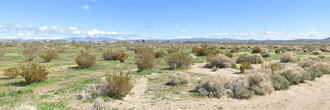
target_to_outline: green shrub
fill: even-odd
[[[262,96],[268,94],[269,94],[274,91],[274,89],[272,85],[271,81],[268,75],[264,75],[259,73],[250,73],[252,74],[248,74],[248,80],[250,88],[250,90],[254,91],[256,95],[260,95]]]
[[[215,66],[219,68],[231,68],[234,63],[235,63],[233,59],[230,58],[225,55],[221,54],[217,54],[219,55],[211,55],[207,56],[207,65],[206,63],[205,67],[211,68]]]
[[[119,49],[115,51],[116,60],[117,58],[121,63],[125,61],[128,57],[128,53],[127,55],[123,50]]]
[[[111,73],[113,74],[106,73],[105,77],[106,77],[107,82],[109,83],[107,87],[106,88],[108,92],[108,96],[113,97],[121,98],[126,96],[126,95],[130,93],[134,86],[131,82],[130,79],[131,79],[131,75],[122,71],[120,71],[120,74],[116,73]]]
[[[254,96],[255,95],[254,91],[248,89],[251,87],[249,87],[249,83],[247,79],[244,77],[240,77],[238,78],[234,81],[232,82],[231,87],[232,93],[230,94],[232,98],[241,99],[248,99]]]
[[[286,90],[290,88],[290,82],[284,77],[278,74],[271,74],[270,76],[273,86],[275,90]]]
[[[168,54],[171,54],[179,51],[179,48],[170,48],[167,50]],[[165,53],[164,52],[164,54],[165,54]]]
[[[65,47],[61,47],[57,49],[59,53],[65,53],[66,52]]]
[[[217,74],[215,74],[213,75],[204,77],[199,83],[199,84],[195,89],[201,94],[199,95],[205,96],[209,95],[210,92],[212,92],[214,97],[216,97],[220,98],[226,93],[226,89],[224,88],[229,88],[229,82],[226,76]]]
[[[295,68],[290,68],[283,71],[280,75],[284,76],[290,83],[291,84],[298,84],[300,83],[303,76],[303,69],[299,68],[301,67],[297,67]]]
[[[258,46],[254,48],[251,53],[261,53],[262,52],[262,48]]]
[[[284,63],[289,62],[294,62],[298,61],[297,56],[295,53],[290,52],[286,52],[286,54],[285,52],[281,58],[281,62],[286,62]]]
[[[57,54],[57,50],[53,49],[49,48],[51,49],[45,49],[45,51],[44,52],[39,54],[39,57],[43,58],[46,62],[49,62],[53,59],[53,57],[54,59]]]
[[[224,54],[230,58],[234,57],[233,56],[233,54],[229,53]]]
[[[116,60],[117,57],[116,56],[115,52],[111,51],[113,50],[109,48],[110,49],[107,49],[103,50],[102,55],[102,57],[106,60]]]
[[[84,68],[89,68],[93,66],[96,62],[96,58],[94,56],[90,55],[89,51],[88,50],[84,51],[83,50],[79,51],[81,52],[75,59],[75,61],[78,65],[79,67]]]
[[[322,71],[315,69],[317,70],[306,70],[307,73],[308,71],[311,76],[311,79],[309,80],[313,80],[312,81],[316,79],[318,77],[322,77],[323,75]]]
[[[134,47],[134,52],[137,53],[141,54],[144,53],[150,53],[154,54],[154,52],[153,48],[147,47],[136,47],[135,49]]]
[[[197,48],[195,51],[196,55],[199,56],[203,56],[208,55],[209,50],[206,48]]]
[[[244,55],[240,55],[236,61],[236,63],[239,63],[244,61],[249,62],[253,64],[259,64],[263,63],[263,59],[261,55],[259,54],[242,54]]]
[[[166,55],[165,52],[161,51],[157,51],[159,52],[155,52],[155,57],[158,58],[162,57]],[[170,54],[170,53],[169,52],[169,54]]]
[[[10,79],[15,78],[21,74],[21,71],[16,67],[10,67],[12,68],[4,69],[4,71],[3,75],[8,76]]]
[[[244,73],[243,72],[246,70],[254,69],[253,68],[250,62],[248,62],[244,61],[240,63],[240,68],[239,66],[240,72]]]
[[[1,49],[0,50],[0,59],[1,59],[5,56],[5,52]]]
[[[178,52],[167,55],[169,56],[165,58],[165,59],[167,63],[170,67],[171,69],[182,68],[190,68],[191,65],[194,59],[193,58],[189,53],[189,52],[180,51]]]
[[[147,70],[151,69],[155,66],[156,62],[155,57],[153,53],[140,53],[142,54],[137,54],[136,58],[137,62],[138,69],[141,71],[143,70]]]
[[[190,76],[188,74],[184,73],[180,73],[182,72],[175,74],[171,76],[171,81],[169,82],[172,86],[173,85],[188,84],[190,80]]]
[[[35,63],[29,62],[26,64],[19,64],[19,67],[21,71],[21,76],[24,77],[26,82],[31,84],[31,83],[40,81],[44,81],[48,79],[48,76],[49,72],[45,66],[41,66]]]

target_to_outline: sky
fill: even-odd
[[[196,38],[226,38],[246,40],[246,39],[267,40],[315,39],[322,39],[330,37],[330,0],[0,0],[0,39],[55,39],[75,37],[103,37],[114,38],[123,40],[142,39],[173,39]]]

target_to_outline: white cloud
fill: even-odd
[[[81,8],[85,10],[88,10],[89,8],[89,6],[88,5],[84,5],[79,8]]]
[[[272,31],[266,31],[265,33],[255,34],[257,33],[252,33],[236,34],[220,33],[216,33],[212,36],[214,37],[221,38],[225,38],[242,39],[250,39],[267,40],[285,40],[302,39],[319,39],[326,38],[327,36],[318,32],[313,29],[309,29],[311,30],[307,33],[299,33],[295,34],[285,33],[280,33]]]

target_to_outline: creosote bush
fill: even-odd
[[[20,75],[25,78],[25,80],[26,82],[31,84],[31,83],[40,81],[44,81],[48,79],[48,76],[49,72],[46,67],[47,66],[41,66],[37,64],[32,62],[28,62],[27,64],[19,64],[19,69],[21,70],[21,74]]]
[[[167,50],[168,54],[171,54],[179,51],[179,48],[170,48]],[[165,53],[164,52],[164,54],[165,54]]]
[[[259,64],[263,63],[263,59],[261,55],[259,54],[242,54],[244,55],[240,55],[236,61],[236,63],[239,63],[244,61],[249,62],[253,64]]]
[[[129,73],[125,73],[122,71],[119,72],[121,73],[111,73],[113,74],[106,73],[105,77],[106,77],[107,82],[109,83],[107,87],[106,88],[108,91],[108,96],[113,97],[121,98],[124,97],[129,94],[131,90],[132,90],[134,86],[131,82],[130,79],[131,79],[131,75]]]
[[[46,62],[50,62],[51,60],[55,58],[55,57],[58,53],[58,51],[54,49],[48,48],[50,49],[45,49],[45,51],[39,54],[39,57],[43,58]]]
[[[96,62],[96,58],[94,56],[90,55],[89,50],[83,51],[85,50],[81,50],[77,57],[75,58],[75,62],[77,63],[79,67],[84,68],[89,68],[93,66]]]
[[[205,96],[209,95],[210,92],[213,92],[213,96],[216,97],[220,98],[221,97],[226,93],[226,89],[224,88],[229,88],[230,84],[226,76],[217,74],[215,74],[213,75],[204,77],[199,83],[199,84],[195,89],[201,94],[199,95]]]
[[[201,56],[212,55],[222,54],[223,53],[219,50],[214,49],[216,48],[209,48],[211,49],[205,48],[192,47],[192,50],[194,54],[195,52],[197,56]]]
[[[250,62],[248,62],[244,61],[240,63],[240,68],[239,66],[240,72],[244,73],[243,72],[246,70],[254,69],[253,68]]]
[[[237,46],[233,46],[231,49],[231,53],[239,52],[238,51],[240,48]]]
[[[0,59],[1,59],[5,56],[5,52],[1,49],[0,50]]]
[[[262,52],[262,48],[258,46],[254,48],[251,53],[261,53]]]
[[[207,56],[207,65],[206,63],[205,67],[211,68],[215,66],[219,68],[231,68],[234,63],[235,63],[233,59],[230,58],[225,55],[221,54],[217,54],[219,55],[211,55]]]
[[[154,49],[149,47],[136,47],[135,49],[134,47],[134,52],[137,53],[141,54],[144,53],[150,53],[154,54]]]
[[[116,56],[115,52],[111,51],[113,50],[109,48],[110,49],[104,49],[102,52],[102,57],[106,60],[116,60]]]
[[[290,52],[286,52],[286,54],[285,52],[281,58],[281,62],[286,62],[284,63],[289,62],[294,62],[298,61],[297,56],[295,53]]]
[[[155,57],[153,53],[140,53],[142,54],[137,54],[136,59],[138,68],[140,71],[144,70],[148,70],[151,69],[155,66],[156,62]]]
[[[21,71],[16,67],[10,67],[12,68],[4,69],[4,71],[3,75],[8,76],[10,79],[15,78],[21,74]]]
[[[171,76],[171,82],[170,80],[169,84],[173,85],[188,84],[190,80],[190,76],[188,74],[181,72],[174,74]]]
[[[276,49],[275,52],[276,54],[280,54],[281,53],[281,49]]]
[[[190,52],[185,52],[181,50],[182,51],[179,51],[175,53],[169,54],[165,59],[167,63],[170,67],[171,69],[182,68],[190,68],[191,65],[194,59],[193,58],[189,53]]]
[[[284,77],[278,74],[271,74],[270,76],[273,86],[275,90],[286,90],[290,88],[290,82]]]
[[[269,65],[263,64],[261,66],[262,69],[271,69],[272,74],[276,74],[274,73],[277,72],[281,71],[284,67],[284,65],[279,63],[270,63]]]
[[[165,52],[161,51],[157,51],[159,52],[155,52],[155,57],[158,58],[162,57],[166,55]]]
[[[119,49],[115,51],[116,60],[117,58],[121,63],[125,61],[128,57],[128,53],[127,55],[123,50]]]
[[[230,58],[234,57],[233,56],[233,54],[229,53],[224,54]]]
[[[267,58],[272,57],[272,54],[271,54],[267,52],[263,53],[260,53],[262,57]]]

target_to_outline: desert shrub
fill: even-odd
[[[119,72],[121,73],[111,73],[113,74],[106,73],[106,75],[105,76],[108,83],[108,86],[106,88],[108,91],[107,95],[111,97],[115,97],[119,98],[124,97],[128,94],[129,94],[132,89],[133,89],[134,85],[130,82],[131,77],[129,73],[125,73],[122,71]]]
[[[206,48],[197,48],[195,51],[196,55],[199,56],[203,56],[208,55],[209,50]]]
[[[281,62],[294,62],[298,61],[297,56],[295,53],[290,52],[286,52],[286,54],[285,52],[281,58]]]
[[[320,46],[319,49],[323,52],[330,52],[330,48],[327,46]]]
[[[207,56],[207,65],[206,63],[205,67],[211,68],[215,66],[219,68],[231,68],[234,63],[235,63],[233,59],[230,58],[225,55],[221,54],[217,54],[219,55],[211,55]]]
[[[170,48],[167,50],[168,54],[171,54],[179,51],[179,48]],[[165,54],[165,53],[164,52],[164,54]]]
[[[128,57],[128,53],[127,55],[123,50],[119,49],[115,51],[116,60],[117,58],[121,63],[125,61]]]
[[[173,85],[188,84],[190,80],[190,76],[188,74],[184,73],[180,73],[182,72],[175,74],[171,76],[171,82],[170,80],[169,84]]]
[[[95,85],[96,84],[89,84],[84,87],[80,96],[81,96],[80,98],[85,101],[86,100],[92,100],[98,97],[104,97],[102,96],[107,95],[108,91],[106,87],[107,87],[109,83],[107,82],[106,77],[102,77],[101,80],[101,82],[100,83]]]
[[[311,73],[306,71],[303,71],[302,74],[301,81],[299,82],[305,82],[305,80],[311,80],[312,78]]]
[[[316,63],[312,65],[311,65],[309,69],[312,70],[318,70],[322,71],[323,74],[330,74],[330,67],[329,63],[322,62],[318,62]]]
[[[308,71],[311,76],[310,80],[312,80],[312,81],[316,79],[318,77],[322,77],[323,75],[322,71],[318,70],[306,70],[307,73]]]
[[[21,74],[21,71],[16,67],[10,67],[12,68],[4,69],[4,71],[3,75],[8,76],[10,79],[15,78]]]
[[[104,101],[101,97],[99,97],[95,100],[92,110],[110,110],[110,106],[106,105]]]
[[[262,52],[262,48],[258,46],[254,48],[251,53],[261,53]]]
[[[271,81],[269,77],[269,75],[265,75],[258,73],[251,73],[246,77],[248,77],[249,87],[250,85],[250,90],[254,91],[256,95],[262,95],[260,96],[264,95],[269,94],[274,91],[274,89],[272,85]]]
[[[138,69],[141,71],[142,70],[147,70],[151,69],[155,66],[156,62],[155,58],[153,53],[140,53],[142,54],[137,54],[136,58],[137,62]]]
[[[234,57],[232,56],[234,55],[230,53],[226,53],[225,55],[230,58]]]
[[[320,55],[324,53],[321,51],[313,51],[313,55]]]
[[[48,79],[48,76],[49,72],[46,67],[47,66],[41,66],[35,63],[29,62],[26,64],[19,64],[19,69],[21,70],[21,74],[20,75],[25,78],[25,80],[26,82],[31,84],[31,83],[40,81],[44,81]]]
[[[0,59],[1,59],[5,56],[5,52],[1,49],[0,50]]]
[[[290,82],[284,77],[278,74],[271,74],[270,76],[273,86],[275,90],[286,90],[290,88]]]
[[[14,110],[37,110],[37,107],[35,106],[27,105],[24,104],[20,105],[16,105],[14,108]]]
[[[237,46],[233,46],[231,49],[232,54],[233,53],[238,52],[239,49],[241,49]]]
[[[302,78],[303,74],[303,69],[299,67],[294,67],[296,68],[290,68],[285,70],[281,73],[279,74],[285,77],[290,83],[291,84],[299,84]]]
[[[32,43],[27,43],[29,44],[25,44],[25,47],[23,44],[23,54],[28,61],[32,61],[33,59],[37,58],[37,56],[38,46],[36,44]]]
[[[216,97],[220,98],[221,97],[226,93],[226,89],[224,88],[229,88],[229,82],[226,76],[217,74],[215,74],[213,75],[204,77],[199,83],[199,84],[195,89],[201,94],[199,95],[205,96],[209,95],[210,92],[213,92],[213,96]]]
[[[275,52],[276,54],[280,54],[281,53],[281,49],[276,49]]]
[[[159,52],[155,52],[155,57],[158,58],[165,56],[165,52],[161,51],[157,51]]]
[[[248,99],[255,95],[254,91],[248,89],[251,87],[249,87],[249,83],[247,79],[244,77],[240,77],[238,78],[234,81],[232,82],[231,87],[232,93],[230,94],[232,98],[241,99]]]
[[[299,65],[300,66],[303,68],[312,66],[313,64],[318,63],[316,62],[318,61],[308,60],[304,62],[300,62]]]
[[[96,62],[96,58],[94,56],[90,55],[89,51],[88,50],[84,51],[83,50],[79,51],[81,52],[75,59],[75,61],[78,65],[79,67],[84,68],[89,68],[93,66]]]
[[[165,58],[165,59],[167,63],[170,67],[171,69],[182,68],[190,68],[191,64],[192,64],[193,60],[192,56],[190,56],[189,52],[180,51],[178,52],[167,55],[169,56]]]
[[[250,62],[248,62],[244,61],[240,63],[240,68],[239,66],[240,72],[244,73],[243,72],[246,70],[254,69],[253,68]]]
[[[258,64],[263,63],[263,59],[261,55],[259,54],[242,54],[244,55],[240,55],[236,61],[236,63],[239,63],[244,61],[249,62],[253,64]]]
[[[55,55],[56,56],[58,51],[54,49],[48,48],[50,49],[45,49],[45,51],[39,54],[39,57],[43,58],[46,62],[50,62],[54,57],[55,59]]]
[[[92,44],[87,44],[83,46],[85,47],[84,48],[87,50],[88,50],[92,48]]]
[[[136,47],[135,49],[134,47],[134,52],[137,53],[141,54],[144,53],[152,53],[153,54],[154,53],[154,49],[149,47]]]
[[[208,55],[214,55],[221,54],[223,53],[219,50],[212,49],[214,50],[209,50],[208,53]]]
[[[274,73],[277,72],[281,71],[284,67],[284,65],[279,63],[270,63],[269,65],[263,64],[261,65],[262,69],[271,69],[272,74],[276,74]]]
[[[66,51],[65,47],[61,47],[57,49],[59,53],[65,53]]]
[[[272,54],[271,54],[267,52],[265,53],[260,53],[262,57],[267,58],[272,57]]]
[[[116,56],[115,52],[111,51],[113,50],[109,48],[110,49],[107,49],[103,50],[102,55],[102,57],[106,60],[116,60]]]

